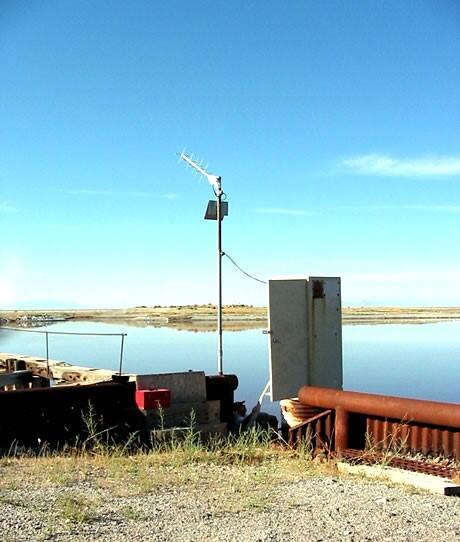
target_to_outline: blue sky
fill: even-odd
[[[215,302],[215,223],[203,220],[204,209],[212,194],[206,181],[178,162],[176,153],[185,149],[209,164],[211,172],[221,175],[231,212],[224,222],[224,248],[243,268],[262,279],[283,275],[341,275],[344,305],[460,305],[460,3],[456,1],[292,1],[288,2],[224,1],[38,1],[2,0],[0,8],[0,307],[96,307]],[[266,287],[247,278],[224,261],[224,303],[266,304]]]

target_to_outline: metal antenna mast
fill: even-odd
[[[217,202],[209,201],[205,217],[207,219],[217,220],[217,280],[218,292],[217,315],[217,332],[218,336],[217,357],[217,366],[219,375],[223,375],[223,368],[222,313],[222,257],[224,254],[222,251],[222,221],[224,216],[228,214],[228,204],[224,201],[225,207],[223,206],[222,197],[224,194],[221,185],[221,177],[209,173],[205,168],[186,153],[182,152],[179,157],[188,164],[193,169],[206,178],[212,187],[217,199]]]

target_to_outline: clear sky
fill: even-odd
[[[460,4],[457,0],[413,1],[188,1],[0,0],[0,307],[107,307],[215,302],[215,222],[203,221],[205,207],[212,194],[208,183],[178,162],[176,153],[185,149],[209,164],[211,172],[221,175],[231,211],[224,222],[224,249],[248,272],[263,279],[283,275],[323,275],[342,276],[343,305],[460,305]],[[227,259],[224,263],[224,303],[266,304],[266,287],[243,276]]]

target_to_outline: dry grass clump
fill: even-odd
[[[152,438],[151,443],[140,442],[137,434],[133,434],[122,444],[112,442],[108,433],[100,430],[94,412],[90,407],[83,417],[86,427],[87,437],[74,445],[55,450],[45,445],[34,451],[21,449],[14,445],[0,461],[0,493],[25,487],[60,488],[64,493],[55,504],[62,517],[75,523],[91,521],[97,506],[94,502],[85,504],[77,492],[83,487],[91,487],[96,492],[108,492],[115,498],[133,497],[172,488],[193,489],[209,495],[215,509],[235,510],[265,507],[271,486],[287,481],[301,479],[312,475],[336,472],[334,462],[328,457],[313,458],[311,443],[305,442],[294,450],[282,442],[276,433],[255,428],[235,435],[204,438],[196,431],[192,412],[189,427],[179,432],[164,432],[164,438]],[[136,511],[125,509],[126,517],[135,515]],[[225,493],[225,498],[216,498],[221,490]]]
[[[83,484],[109,491],[119,497],[142,495],[167,487],[200,486],[213,486],[227,476],[231,477],[231,484],[237,493],[250,483],[253,488],[281,480],[297,479],[320,472],[333,471],[333,464],[329,461],[313,460],[307,446],[295,450],[284,446],[268,431],[252,430],[224,438],[210,438],[204,443],[192,426],[180,437],[151,443],[149,447],[134,447],[135,436],[124,446],[107,443],[101,434],[87,440],[78,447],[67,447],[58,451],[45,448],[38,453],[18,451],[0,459],[0,491],[24,486],[72,488]],[[77,497],[60,502],[63,513],[77,522],[89,512],[80,505]]]

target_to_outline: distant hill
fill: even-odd
[[[23,311],[32,310],[37,310],[41,311],[50,310],[75,309],[83,309],[88,308],[87,306],[74,303],[67,303],[60,300],[51,300],[38,300],[23,302],[19,302],[11,304],[5,304],[0,302],[0,310],[4,311],[11,310],[25,310]]]

